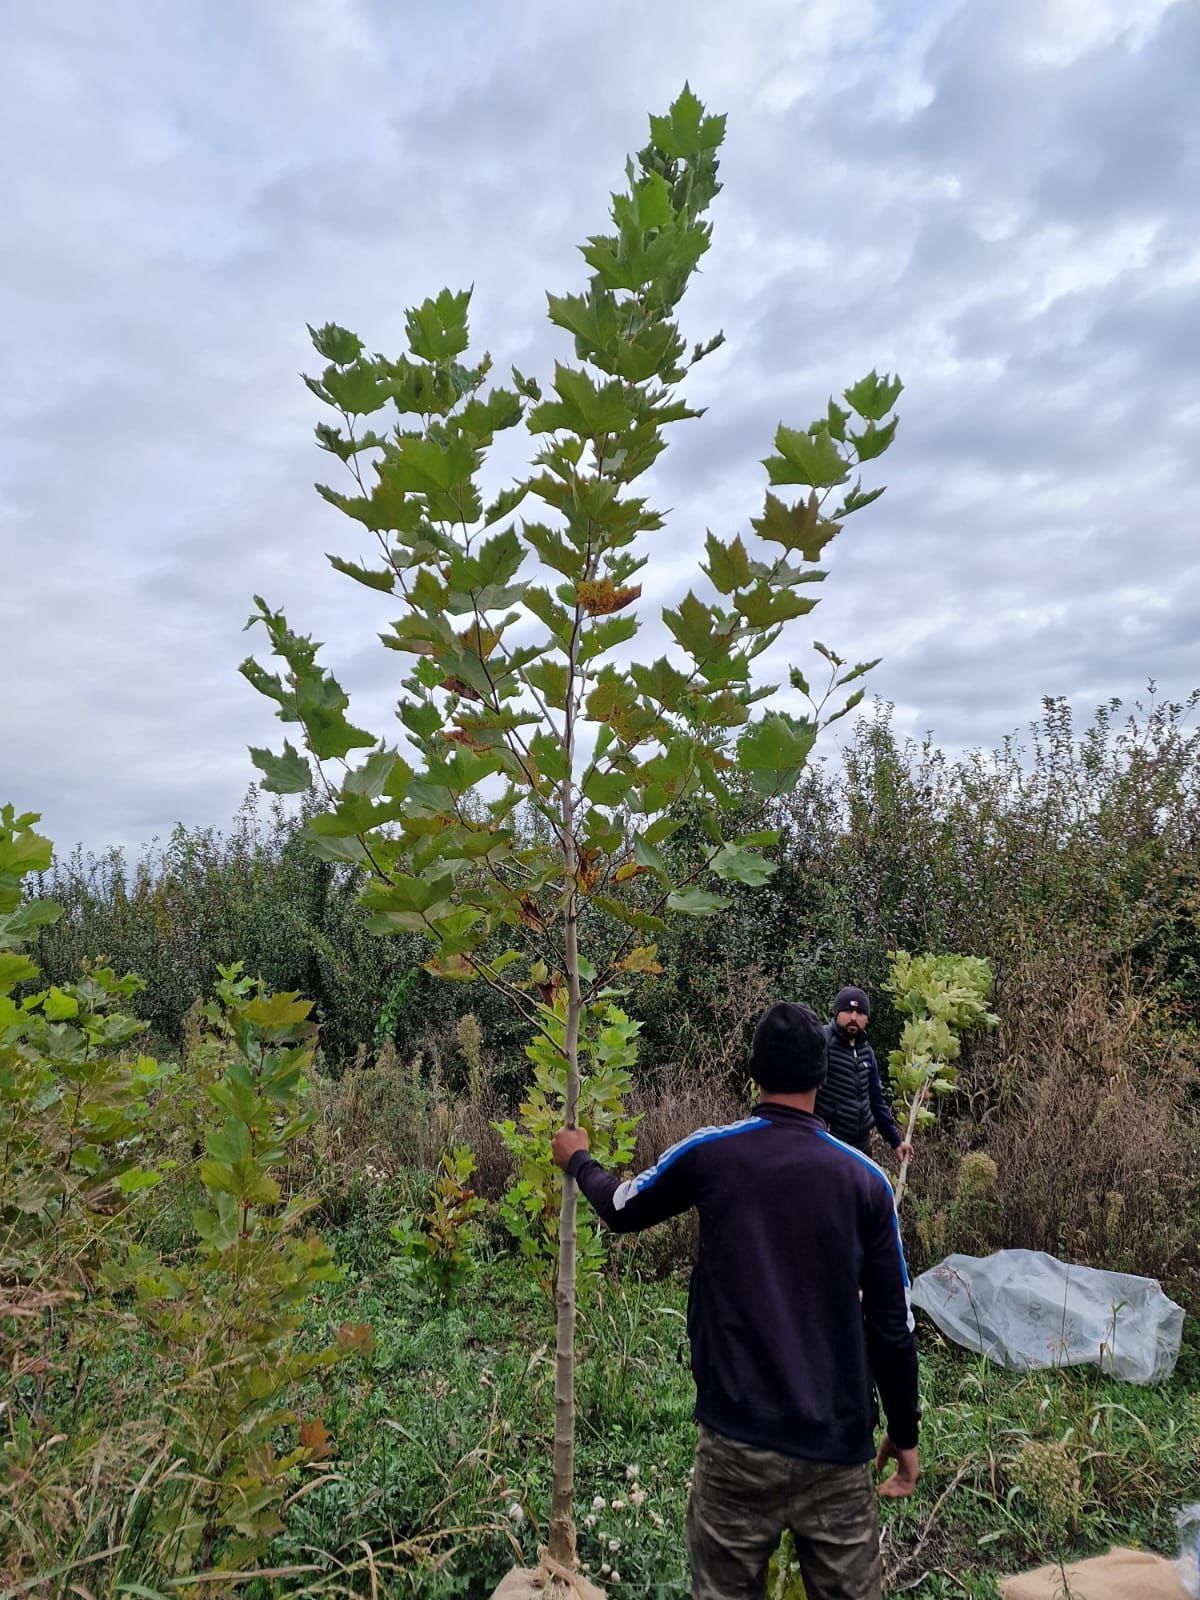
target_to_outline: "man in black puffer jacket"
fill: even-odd
[[[912,1157],[912,1144],[904,1141],[885,1099],[877,1059],[865,1036],[869,1018],[869,1003],[864,990],[850,986],[839,991],[834,1004],[834,1019],[827,1029],[828,1051],[828,1076],[816,1099],[816,1111],[834,1136],[870,1156],[871,1128],[876,1128],[901,1160]]]

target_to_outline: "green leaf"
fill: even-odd
[[[630,666],[630,674],[639,692],[667,711],[677,708],[688,683],[687,676],[671,665],[665,657],[660,657],[649,667],[637,664]]]
[[[734,601],[735,608],[753,628],[764,629],[809,613],[817,603],[814,598],[797,594],[786,588],[772,588],[768,583],[759,583],[753,588],[735,596]]]
[[[710,864],[712,872],[721,879],[758,887],[777,871],[775,864],[768,861],[754,851],[727,844],[719,851]]]
[[[663,228],[672,220],[673,214],[670,190],[665,180],[660,174],[652,172],[634,185],[633,194],[638,223],[641,229],[646,232]]]
[[[864,420],[880,422],[891,410],[903,389],[903,384],[897,376],[894,380],[890,374],[881,377],[873,370],[864,378],[844,392],[844,397],[855,412]]]
[[[364,796],[370,799],[379,799],[383,794],[393,799],[402,799],[413,770],[394,750],[380,749],[367,756],[361,767],[348,773],[343,784],[344,793]]]
[[[396,573],[389,567],[378,569],[369,568],[334,555],[327,553],[327,559],[336,570],[364,585],[380,592],[391,593],[395,590]]]
[[[648,844],[657,845],[666,839],[672,836],[684,826],[683,819],[664,816],[659,818],[646,829],[642,836]]]
[[[344,368],[332,366],[326,369],[319,384],[309,381],[309,387],[328,402],[351,416],[364,416],[373,414],[383,408],[391,399],[391,389],[383,369],[378,363],[360,358]]]
[[[577,352],[581,357],[605,350],[617,337],[620,326],[614,297],[601,289],[593,288],[587,295],[547,296],[549,320],[575,335]],[[535,385],[533,390],[525,390],[534,400],[541,399]]]
[[[858,706],[864,698],[865,690],[860,689],[850,696],[845,705],[839,710],[826,718],[826,725],[840,719]]]
[[[636,635],[639,625],[636,613],[623,616],[614,616],[595,621],[585,632],[579,647],[577,659],[581,665],[585,665]]]
[[[526,541],[535,551],[544,563],[573,581],[578,581],[584,573],[585,561],[583,553],[567,543],[560,532],[542,524],[527,524],[523,525],[523,534]],[[532,609],[532,590],[524,602]]]
[[[5,994],[20,983],[36,977],[39,970],[32,961],[23,955],[15,953],[0,951],[0,994]]]
[[[633,784],[633,775],[616,770],[600,771],[594,769],[586,775],[583,787],[583,793],[589,801],[600,806],[613,807],[621,805],[626,798]]]
[[[66,994],[56,986],[51,986],[43,1003],[43,1013],[50,1021],[62,1021],[76,1018],[79,1013],[79,1002],[72,996]]]
[[[782,713],[769,713],[745,731],[738,742],[738,760],[760,793],[771,793],[791,785],[798,777],[814,741],[816,730],[813,724],[803,719],[793,719]]]
[[[774,439],[779,455],[767,458],[764,462],[773,485],[810,485],[816,487],[828,487],[843,483],[849,474],[849,468],[825,424],[819,425],[811,432],[803,432],[780,425]]]
[[[435,438],[406,436],[396,443],[393,455],[380,467],[382,482],[404,492],[449,494],[469,482],[478,464],[480,452],[470,440],[453,433],[442,442]]]
[[[463,406],[456,416],[457,425],[481,443],[490,443],[494,434],[516,425],[521,420],[522,410],[520,398],[510,390],[497,389],[490,392],[484,401],[475,396]]]
[[[615,381],[598,387],[586,372],[556,364],[554,386],[560,400],[543,402],[530,413],[528,426],[533,434],[564,429],[588,439],[623,431],[633,421],[621,384]]]
[[[569,641],[572,628],[571,616],[563,606],[557,603],[547,590],[539,586],[531,586],[524,591],[523,604],[530,612],[541,620],[556,638],[565,643]]]
[[[746,586],[752,581],[753,575],[750,559],[739,535],[728,546],[718,539],[709,531],[706,538],[708,565],[703,568],[719,593],[726,595]]]
[[[285,741],[283,753],[278,756],[265,749],[250,747],[250,753],[253,763],[265,775],[261,787],[270,792],[282,794],[303,793],[312,787],[312,775],[308,760],[294,748],[289,741]]]
[[[640,834],[634,840],[634,858],[637,864],[649,870],[663,883],[670,882],[670,871],[664,858],[656,846]]]
[[[456,293],[444,288],[435,299],[427,299],[421,305],[406,312],[406,335],[412,354],[430,362],[444,362],[466,350],[469,342],[467,319],[471,294],[469,290]]]
[[[314,348],[327,361],[344,366],[354,361],[361,355],[363,348],[362,342],[355,334],[333,323],[327,323],[318,330],[307,324]]]
[[[838,512],[838,516],[845,516],[863,508],[878,499],[885,491],[885,486],[878,487],[868,492],[861,491],[860,486],[856,483],[855,487],[847,493]]]
[[[496,586],[508,584],[516,575],[522,565],[525,555],[515,530],[508,529],[491,537],[477,548],[474,557],[479,577],[478,587]]]
[[[569,679],[567,663],[543,658],[538,662],[526,668],[523,675],[526,682],[541,693],[548,706],[555,709],[565,709]]]
[[[874,421],[870,422],[864,432],[860,434],[851,433],[850,438],[856,447],[861,460],[873,459],[884,453],[892,442],[898,425],[899,418],[895,417],[883,427],[878,427]]]
[[[828,410],[826,424],[831,437],[841,444],[846,444],[846,425],[849,419],[849,413],[835,403],[831,397],[828,403]]]
[[[781,544],[790,552],[798,552],[806,561],[815,562],[826,545],[839,531],[839,525],[821,516],[817,497],[814,490],[807,499],[789,507],[768,491],[765,499],[763,515],[750,523],[763,540]]]
[[[51,925],[59,920],[62,914],[62,907],[47,898],[23,903],[14,911],[0,915],[0,948],[10,947],[27,940],[41,927]]]
[[[153,1170],[134,1167],[127,1169],[118,1175],[114,1181],[122,1194],[129,1195],[154,1186],[161,1181],[162,1173]]]
[[[561,739],[555,735],[547,732],[535,734],[530,741],[530,749],[541,772],[555,782],[561,782],[567,775],[566,753]]]
[[[673,159],[689,159],[717,149],[723,141],[726,116],[705,116],[703,105],[686,83],[682,93],[671,106],[667,116],[650,116],[651,135],[654,146]]]
[[[10,838],[0,837],[0,874],[20,877],[33,873],[49,871],[53,857],[53,847],[51,841],[26,827],[17,829]]]
[[[679,644],[696,660],[704,660],[711,654],[713,647],[714,616],[711,608],[705,605],[690,590],[676,611],[664,609],[663,620]]]
[[[693,887],[673,891],[668,897],[667,904],[670,910],[693,916],[712,916],[728,908],[732,902],[728,898]]]
[[[850,670],[840,675],[836,682],[836,687],[842,687],[860,678],[880,664],[881,658],[876,658],[870,661],[858,663]]]
[[[368,860],[365,848],[357,837],[333,837],[318,835],[305,830],[305,836],[310,850],[318,859],[332,863],[364,866]]]

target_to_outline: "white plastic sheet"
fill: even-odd
[[[1189,1600],[1200,1600],[1200,1503],[1193,1503],[1182,1508],[1176,1515],[1176,1524],[1180,1535],[1181,1547],[1177,1563],[1177,1572],[1182,1586]]]
[[[1047,1254],[1023,1250],[1003,1250],[983,1258],[954,1254],[916,1279],[911,1298],[949,1338],[1010,1368],[1040,1368],[1095,1363],[1109,1374],[1134,1383],[1148,1383],[1170,1377],[1180,1352],[1184,1309],[1169,1299],[1154,1279],[1066,1264]]]

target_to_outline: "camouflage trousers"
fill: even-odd
[[[769,1561],[785,1529],[791,1531],[808,1600],[881,1600],[881,1559],[876,1499],[869,1465],[845,1466],[806,1461],[734,1441],[701,1425],[686,1523],[694,1600],[763,1600]]]

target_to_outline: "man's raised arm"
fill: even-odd
[[[632,1232],[647,1228],[689,1209],[694,1203],[694,1149],[692,1140],[684,1140],[663,1154],[656,1164],[634,1178],[622,1181],[609,1173],[590,1155],[588,1133],[581,1129],[562,1129],[553,1137],[552,1152],[555,1163],[578,1181],[581,1191],[608,1227],[616,1232]]]

